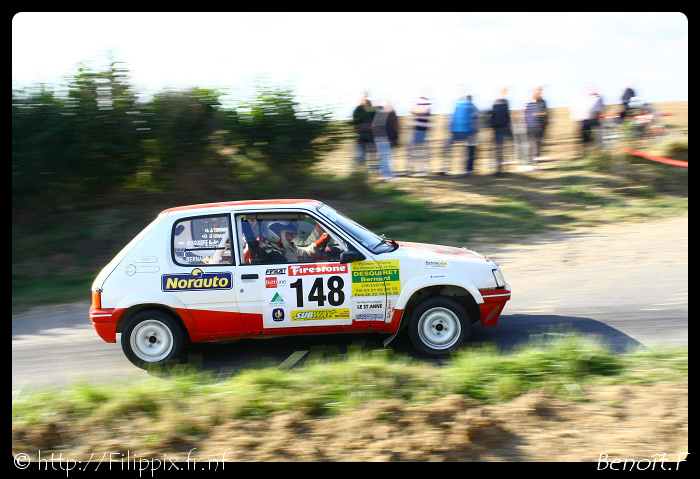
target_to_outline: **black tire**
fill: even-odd
[[[431,296],[418,304],[412,313],[408,327],[410,339],[415,348],[423,354],[432,357],[442,357],[450,354],[459,348],[461,344],[469,339],[471,332],[471,322],[468,312],[457,300],[444,296]]]
[[[181,325],[168,313],[162,310],[154,309],[147,309],[138,312],[127,322],[121,334],[121,343],[123,351],[129,361],[138,367],[144,369],[161,366],[178,359],[183,347],[185,337]]]

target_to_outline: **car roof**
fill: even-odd
[[[199,204],[175,207],[163,210],[160,214],[182,211],[193,210],[206,210],[212,208],[233,208],[250,206],[267,207],[299,206],[315,208],[323,204],[319,201],[311,199],[272,199],[270,200],[249,200]]]

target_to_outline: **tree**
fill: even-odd
[[[238,145],[247,157],[265,163],[270,169],[300,173],[318,162],[322,155],[335,149],[344,136],[344,126],[329,121],[331,113],[312,109],[302,110],[297,103],[291,90],[280,88],[262,88],[259,92],[254,101],[237,109],[235,120],[235,129],[228,135],[227,140]]]

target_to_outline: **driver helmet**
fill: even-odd
[[[281,242],[283,231],[288,231],[292,233],[293,237],[297,237],[299,226],[297,221],[265,221],[262,226],[261,233],[264,239],[271,243],[275,244]]]

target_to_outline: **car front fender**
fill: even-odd
[[[455,274],[446,274],[437,276],[428,274],[416,277],[409,281],[403,288],[395,308],[401,310],[405,309],[408,302],[415,292],[421,289],[432,286],[455,286],[463,288],[469,292],[478,305],[484,302],[483,298],[475,284],[466,276]]]

